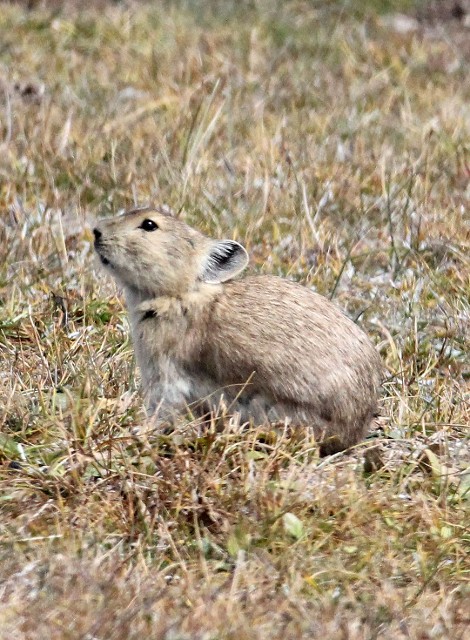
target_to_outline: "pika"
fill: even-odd
[[[236,278],[248,265],[248,255],[243,245],[231,240],[214,240],[159,208],[141,208],[117,217],[100,220],[93,231],[95,249],[103,264],[124,291],[137,363],[140,367],[144,400],[148,413],[159,421],[166,422],[189,410],[195,415],[207,414],[224,402],[230,413],[238,413],[241,421],[286,421],[295,426],[311,426],[324,454],[340,451],[357,443],[364,437],[377,410],[377,400],[382,374],[381,360],[375,348],[362,330],[327,299],[298,284],[279,277],[266,275]]]

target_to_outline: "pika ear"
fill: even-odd
[[[248,254],[244,247],[237,242],[229,240],[223,240],[218,242],[214,242],[210,248],[203,261],[200,279],[204,282],[214,284],[221,283],[233,278],[247,266],[249,259]]]

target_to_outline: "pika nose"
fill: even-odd
[[[95,244],[98,244],[100,241],[102,237],[102,233],[98,228],[94,228],[93,231],[93,232],[95,239]]]

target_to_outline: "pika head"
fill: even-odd
[[[248,263],[248,254],[240,244],[231,240],[214,241],[163,210],[156,208],[141,208],[111,219],[101,219],[93,231],[95,239],[95,249],[102,263],[124,289],[138,291],[142,298],[170,295],[174,296],[183,295],[198,288],[201,283],[217,284],[232,278],[244,269]]]

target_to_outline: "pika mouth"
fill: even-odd
[[[98,255],[101,262],[104,266],[112,266],[110,261],[102,252],[102,247],[100,243],[96,242],[95,242],[94,246],[95,250]]]

